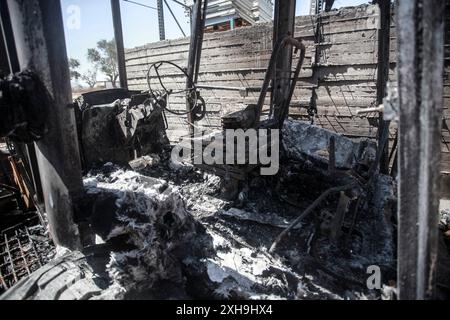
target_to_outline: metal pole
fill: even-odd
[[[391,0],[378,0],[378,4],[380,11],[380,29],[378,33],[378,60],[377,83],[377,105],[381,105],[386,95],[387,84],[389,80],[390,60],[390,39],[391,17]],[[389,174],[389,139],[382,151],[382,156],[380,164],[380,172],[384,174]],[[388,130],[391,124],[383,119],[383,113],[379,113],[378,144],[382,143],[383,131]]]
[[[157,0],[158,18],[159,29],[160,41],[162,41],[166,39],[165,33],[165,29],[164,12],[163,0]]]
[[[202,0],[195,0],[192,12],[192,20],[190,46],[188,61],[187,71],[186,72],[188,76],[186,87],[186,89],[192,89],[195,76],[195,72],[198,61],[198,56],[199,42],[201,38],[204,31],[202,27]],[[192,139],[195,133],[193,124],[194,120],[193,115],[191,111],[193,107],[190,102],[190,98],[187,98],[187,110],[189,111],[188,115],[189,129],[189,134]]]
[[[121,88],[128,89],[127,75],[124,45],[123,37],[122,22],[121,15],[120,0],[111,0],[111,6],[112,12],[116,46],[117,50],[118,65],[120,82]]]
[[[399,218],[398,241],[398,293],[400,299],[432,299],[435,293],[436,265],[438,242],[439,197],[440,179],[440,160],[441,156],[440,143],[442,123],[443,91],[444,33],[444,9],[445,1],[437,0],[411,0],[409,1],[397,1],[398,63],[398,79],[400,104],[399,127],[399,195],[398,208]]]
[[[48,119],[49,131],[43,139],[36,144],[36,152],[44,195],[46,210],[52,236],[56,244],[71,249],[81,249],[81,244],[78,227],[74,222],[75,203],[80,200],[83,194],[83,187],[74,113],[72,107],[71,88],[60,1],[56,0],[7,0],[19,63],[22,70],[31,69],[42,79],[53,99],[54,103]]]
[[[289,93],[289,84],[291,79],[292,67],[292,58],[293,54],[292,49],[292,45],[288,44],[281,51],[276,62],[274,78],[273,82],[274,88],[272,100],[273,102],[273,115],[276,120],[278,120],[284,112],[282,109],[283,105],[286,100]],[[279,41],[287,36],[294,37],[295,25],[296,0],[276,0],[275,3],[274,28],[273,45],[274,48]]]

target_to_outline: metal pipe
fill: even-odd
[[[60,1],[56,0],[7,0],[19,63],[22,70],[29,69],[35,72],[44,83],[53,99],[52,109],[49,115],[49,130],[43,139],[36,144],[36,153],[42,184],[46,209],[50,230],[55,244],[71,249],[81,249],[81,244],[78,228],[74,221],[76,203],[84,195],[81,172],[81,164],[78,146],[74,114],[71,93],[71,88]]]
[[[120,2],[120,0],[111,0],[111,5],[113,20],[115,38],[117,54],[118,66],[119,73],[120,83],[121,88],[128,89],[126,64],[123,35]]]

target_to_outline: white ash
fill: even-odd
[[[88,194],[97,196],[105,194],[109,196],[108,200],[115,199],[114,223],[104,240],[109,240],[121,235],[126,235],[135,249],[127,252],[112,252],[110,262],[107,267],[110,276],[114,283],[111,288],[114,292],[123,294],[128,291],[151,287],[158,281],[165,280],[183,285],[180,263],[176,251],[189,244],[196,234],[197,230],[196,223],[193,218],[185,209],[183,200],[178,193],[172,192],[165,181],[148,178],[132,171],[127,171],[118,169],[108,175],[102,174],[88,176],[84,182]],[[123,290],[116,290],[119,286]]]

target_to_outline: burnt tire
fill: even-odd
[[[109,251],[101,248],[89,249],[86,253],[76,252],[70,252],[44,266],[32,274],[28,277],[21,280],[13,287],[0,297],[0,300],[88,300],[100,295],[109,285],[110,281],[105,269],[105,267],[109,260]]]

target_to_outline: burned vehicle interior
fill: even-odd
[[[194,0],[190,6],[191,36],[125,50],[119,0],[111,0],[120,82],[120,87],[72,95],[60,0],[8,0],[0,2],[1,23],[0,56],[0,300],[367,300],[448,300],[450,296],[450,182],[447,170],[448,109],[450,105],[450,1],[426,0],[396,1],[378,0],[356,7],[333,8],[333,0],[312,0],[310,16],[295,17],[296,0],[275,0],[273,21],[226,31],[209,32],[206,20],[213,0]]]

